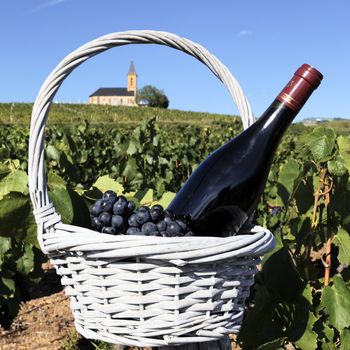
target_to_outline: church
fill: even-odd
[[[110,87],[104,87],[100,88],[93,93],[89,97],[89,104],[98,104],[128,106],[137,106],[136,100],[137,84],[137,75],[135,70],[134,63],[131,61],[127,77],[127,87],[118,87],[114,88]]]

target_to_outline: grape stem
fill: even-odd
[[[321,194],[321,189],[325,182],[326,172],[327,174],[327,169],[326,167],[321,170],[321,175],[318,187],[314,194],[314,205],[312,219],[312,228],[315,229],[317,225],[316,215],[317,213],[318,204],[319,198]]]
[[[326,261],[324,279],[324,287],[328,286],[329,282],[330,273],[331,267],[331,254],[332,232],[332,228],[330,214],[330,210],[329,206],[330,202],[330,192],[334,183],[327,173],[325,177],[325,185],[324,200],[326,209],[327,217],[327,232],[326,253]],[[330,179],[330,183],[329,185],[329,181]]]
[[[321,197],[323,197],[326,210],[327,220],[327,240],[325,246],[325,260],[321,258],[323,264],[325,268],[324,277],[324,287],[329,285],[330,274],[332,261],[331,260],[331,252],[332,234],[331,215],[329,206],[330,202],[330,194],[333,187],[333,180],[329,175],[327,167],[321,168],[321,175],[318,187],[314,194],[314,205],[312,219],[312,228],[315,230],[317,226],[317,211],[319,199]]]

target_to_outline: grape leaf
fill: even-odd
[[[48,159],[50,159],[58,161],[60,160],[60,153],[56,147],[52,145],[48,145],[46,148],[46,155]]]
[[[343,158],[344,162],[345,165],[349,172],[350,172],[350,139],[347,135],[347,137],[343,136],[338,136],[337,141],[339,149],[339,153],[342,158]]]
[[[33,270],[34,266],[34,254],[32,248],[29,244],[26,244],[24,254],[17,260],[16,265],[18,272],[24,275],[27,275]]]
[[[122,185],[107,175],[106,175],[98,178],[96,182],[94,183],[93,187],[95,187],[101,191],[101,192],[105,192],[108,190],[112,190],[116,192],[118,194],[120,194],[124,192],[124,188],[123,185]]]
[[[349,350],[350,340],[350,330],[348,329],[343,329],[340,333],[340,337],[341,345],[340,349],[343,350]]]
[[[302,295],[309,304],[312,305],[313,303],[312,290],[312,286],[311,288],[310,284],[307,284],[305,287],[303,292]]]
[[[10,151],[3,143],[0,147],[0,159],[5,159],[10,158]]]
[[[8,237],[1,237],[0,235],[0,257],[4,254],[10,249],[11,245],[11,239]]]
[[[139,198],[140,202],[140,204],[148,204],[153,202],[153,189],[149,189],[142,197],[143,198]],[[137,194],[135,195],[136,197],[137,199]]]
[[[62,177],[57,174],[50,171],[48,175],[48,185],[50,189],[59,188],[66,188],[66,184]]]
[[[330,324],[340,331],[346,327],[350,327],[350,290],[345,284],[343,280],[339,276],[334,276],[334,283],[332,286],[328,286],[323,289],[321,297],[321,302],[324,308],[325,312],[328,316]]]
[[[58,214],[61,215],[62,221],[63,222],[67,224],[71,224],[73,220],[74,214],[72,202],[69,193],[66,189],[61,188],[57,188],[50,192],[49,191],[49,196],[54,205],[55,208]]]
[[[133,154],[137,153],[137,149],[134,142],[130,141],[129,144],[128,148],[126,152],[129,155],[135,155]]]
[[[336,176],[340,176],[344,175],[347,171],[347,169],[344,163],[344,161],[341,157],[337,157],[335,160],[331,160],[327,162],[328,169],[331,175]]]
[[[28,192],[28,178],[26,173],[22,170],[15,170],[9,174],[0,181],[0,200],[6,195],[11,192],[17,192],[25,194],[29,193]]]
[[[309,138],[307,143],[314,158],[318,162],[324,162],[330,159],[332,155],[336,137],[334,129],[321,127],[316,127],[311,134]]]
[[[347,265],[350,265],[350,236],[345,230],[340,227],[337,233],[334,237],[333,242],[335,245],[339,247],[338,260],[339,258],[340,263]]]
[[[135,179],[134,178],[138,172],[138,167],[135,159],[134,158],[130,158],[127,162],[125,167],[122,173],[122,175],[127,176],[127,177],[129,181],[133,179]]]
[[[294,343],[301,349],[306,350],[313,350],[317,348],[317,334],[312,330],[313,326],[317,320],[317,319],[312,312],[309,312],[309,316],[306,328],[303,335]]]
[[[0,269],[3,262],[3,257],[6,252],[11,248],[11,239],[8,237],[1,237],[0,235]]]
[[[177,194],[172,192],[167,192],[165,193],[164,193],[159,201],[158,201],[160,205],[161,205],[165,208],[168,207],[168,206],[175,196]]]
[[[24,224],[24,220],[25,222],[30,214],[31,216],[31,209],[30,202],[29,198],[21,193],[16,192],[12,192],[4,196],[0,201],[0,236],[8,237],[12,237],[16,235],[26,236],[27,228]]]
[[[313,328],[313,329],[318,335],[318,339],[322,341],[322,345],[327,344],[327,346],[321,348],[324,349],[337,349],[333,346],[332,348],[333,341],[335,336],[335,331],[336,331],[332,326],[328,324],[328,320],[325,316],[320,316],[318,320],[315,324]],[[323,305],[319,305],[316,309],[320,309]]]
[[[277,200],[277,207],[282,205],[287,206],[289,200],[295,190],[297,186],[300,181],[301,173],[301,169],[297,161],[291,158],[289,161],[281,166],[278,179],[277,192],[278,196],[277,199],[280,198],[280,204]]]
[[[15,283],[13,279],[9,278],[2,277],[0,281],[10,292],[14,292],[16,287],[15,288]],[[0,295],[3,294],[2,287],[0,283]]]

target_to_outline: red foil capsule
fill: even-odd
[[[311,94],[319,85],[323,77],[323,76],[318,70],[311,66],[307,64],[303,64],[295,73],[293,77],[277,97],[277,100],[285,104],[294,111],[297,112],[300,110]]]

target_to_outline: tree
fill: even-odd
[[[169,104],[169,101],[167,97],[164,93],[164,91],[160,90],[155,87],[150,85],[147,85],[142,88],[138,90],[136,96],[136,100],[137,104],[141,104],[146,102],[147,105],[151,107],[166,108],[168,108]]]

